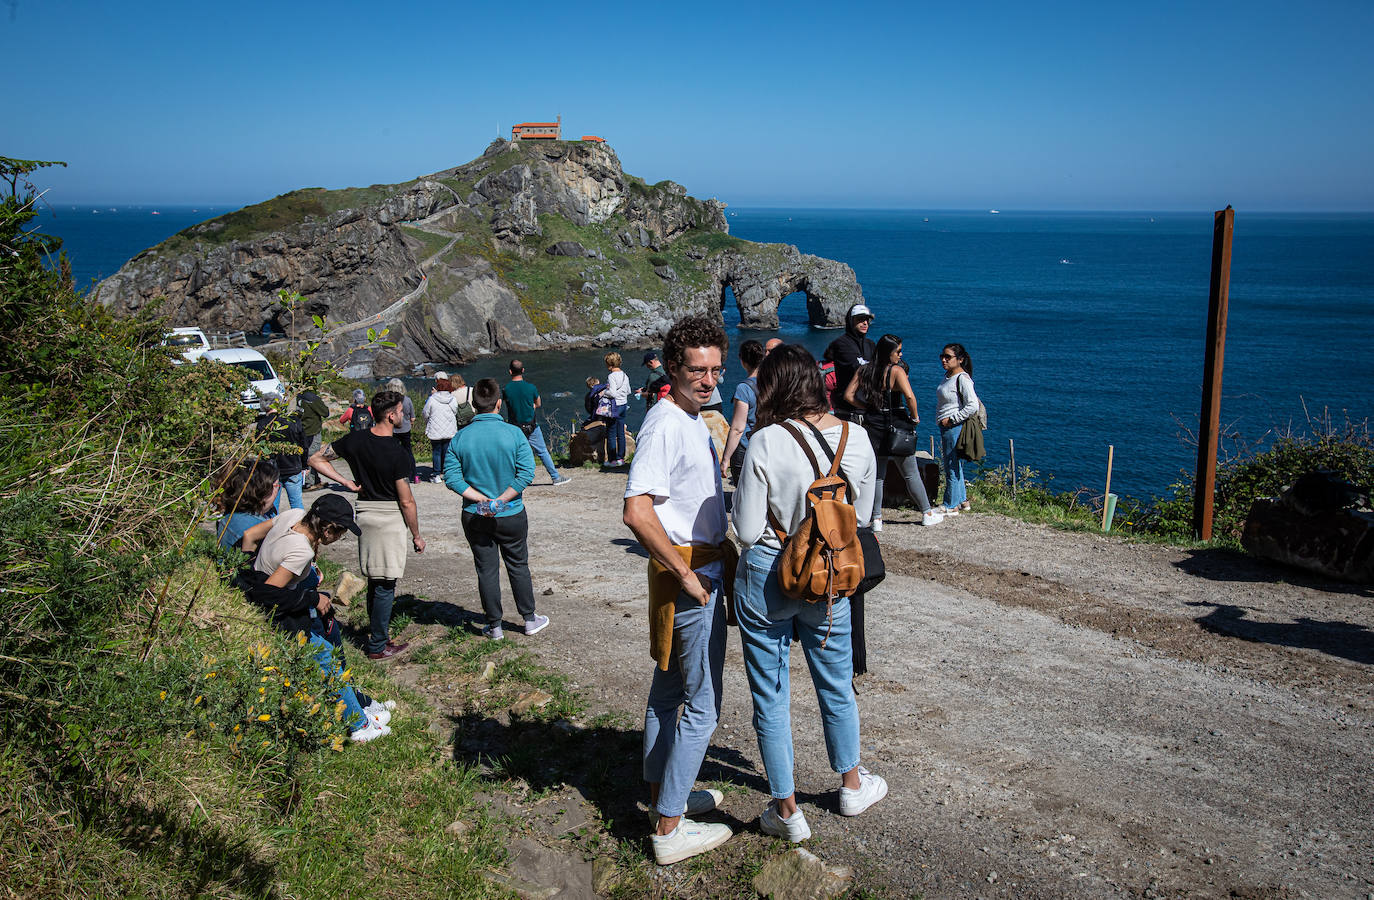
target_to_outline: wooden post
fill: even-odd
[[[1106,526],[1108,507],[1108,498],[1110,494],[1111,478],[1113,465],[1114,445],[1109,445],[1109,453],[1106,477],[1106,483],[1104,491],[1104,500],[1101,526],[1105,530]]]
[[[1214,237],[1209,296],[1209,309],[1205,348],[1204,377],[1198,441],[1198,454],[1194,501],[1193,533],[1198,540],[1207,541],[1212,538],[1213,512],[1217,455],[1219,442],[1220,405],[1221,396],[1234,216],[1233,208],[1229,205],[1225,210],[1216,212],[1214,218]]]
[[[1017,491],[1017,477],[1015,456],[1014,447],[1014,439],[1009,439],[1010,462],[1011,472],[1011,482],[1012,498],[1015,502]]]

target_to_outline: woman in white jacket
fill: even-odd
[[[449,378],[438,378],[434,391],[427,400],[422,412],[426,418],[425,433],[431,444],[433,476],[433,483],[443,483],[443,467],[449,444],[458,431],[457,410],[460,402],[453,392],[455,386]],[[458,376],[460,385],[463,380]]]
[[[607,467],[624,465],[626,450],[626,432],[624,419],[628,408],[628,401],[631,390],[630,377],[621,369],[622,357],[618,352],[611,351],[604,355],[604,359],[608,372],[606,393],[613,402],[613,417],[609,424],[606,442]]]
[[[735,579],[735,604],[754,709],[754,723],[772,797],[759,822],[764,832],[796,843],[810,837],[810,828],[796,803],[790,713],[789,650],[795,632],[800,639],[816,691],[830,765],[841,777],[839,811],[844,815],[857,815],[886,796],[887,782],[860,766],[858,709],[852,686],[851,616],[848,597],[836,598],[831,606],[792,599],[781,593],[777,573],[781,542],[770,518],[787,534],[795,532],[806,514],[805,493],[817,476],[798,440],[780,423],[789,422],[802,433],[819,463],[832,459],[845,429],[849,430],[840,467],[861,526],[869,524],[874,510],[876,462],[864,431],[831,415],[816,361],[803,346],[784,345],[771,351],[758,369],[757,426],[746,453],[734,500],[734,528],[744,548]]]

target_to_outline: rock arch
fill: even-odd
[[[715,290],[719,310],[725,309],[727,287],[733,292],[739,312],[741,328],[772,330],[778,327],[778,305],[790,294],[800,292],[805,295],[809,322],[814,327],[843,327],[845,311],[854,303],[862,302],[862,293],[851,267],[843,263],[801,253],[792,245],[762,245],[758,251],[726,253],[716,259]]]

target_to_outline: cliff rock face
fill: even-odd
[[[573,346],[650,344],[685,312],[719,314],[731,288],[746,327],[776,328],[778,303],[790,293],[805,291],[810,319],[817,326],[838,327],[848,306],[863,297],[849,265],[799,253],[793,246],[755,244],[729,236],[722,203],[690,197],[682,186],[668,180],[652,186],[624,173],[612,148],[601,143],[496,141],[473,162],[398,185],[331,191],[306,188],[195,226],[136,257],[95,289],[95,299],[122,312],[135,312],[160,297],[174,324],[196,324],[211,330],[259,330],[265,321],[294,338],[312,334],[311,313],[329,322],[327,349],[357,375],[406,373],[426,363],[458,363],[486,353]],[[277,299],[282,288],[306,295],[304,314],[289,322]],[[387,329],[395,348],[375,349],[365,340],[368,328]]]

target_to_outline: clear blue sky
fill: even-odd
[[[339,187],[401,180],[466,162],[515,122],[563,117],[567,133],[604,135],[633,175],[680,181],[692,194],[748,206],[1058,209],[1109,209],[1374,210],[1374,4],[1366,0],[1114,3],[965,2],[724,3],[284,2],[203,3],[0,0],[0,52],[9,82],[0,127],[0,155],[67,160],[71,168],[41,177],[52,202],[249,203],[304,186]]]

